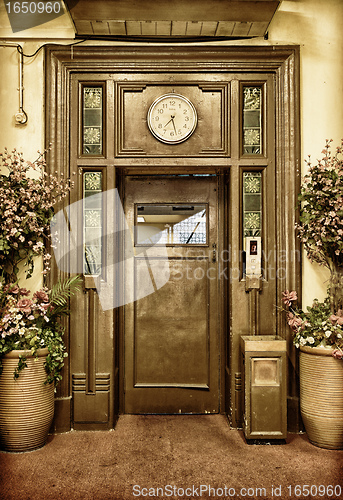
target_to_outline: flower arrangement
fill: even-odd
[[[332,314],[343,308],[343,140],[334,155],[331,150],[331,140],[326,140],[326,144],[322,153],[324,157],[312,165],[309,157],[306,161],[308,168],[308,172],[304,177],[299,196],[300,210],[300,219],[297,225],[298,235],[311,262],[315,262],[328,268],[330,272],[330,279],[328,292],[330,299],[330,305]]]
[[[293,343],[298,348],[302,346],[306,346],[315,347],[319,346],[326,347],[330,346],[334,348],[332,355],[338,359],[343,359],[343,310],[339,309],[336,314],[332,314],[331,310],[330,297],[326,297],[324,302],[320,302],[315,298],[312,307],[307,307],[306,313],[296,305],[297,299],[297,292],[286,290],[283,294],[283,301],[287,309],[286,315],[288,324],[294,333]]]
[[[331,140],[327,140],[325,147],[322,152],[323,158],[312,165],[310,159],[306,160],[308,172],[304,177],[299,196],[300,213],[299,222],[296,226],[299,237],[311,262],[315,262],[328,268],[330,275],[327,297],[322,303],[315,299],[312,306],[305,312],[296,305],[297,299],[297,292],[286,290],[283,294],[283,301],[286,306],[287,318],[288,323],[294,333],[294,343],[296,347],[307,346],[334,346],[333,356],[343,360],[343,213],[343,140],[334,155],[331,150]]]
[[[30,299],[31,294],[27,289],[19,287],[17,283],[4,285],[0,285],[0,374],[2,369],[1,358],[8,352],[15,350],[25,350],[35,355],[38,349],[47,347],[49,351],[45,364],[45,368],[47,372],[47,383],[57,383],[61,378],[60,372],[63,366],[63,360],[67,355],[62,337],[65,329],[59,322],[61,317],[68,314],[68,300],[75,291],[80,288],[81,278],[76,275],[54,286],[51,290],[43,289],[35,292]],[[18,364],[14,373],[14,378],[18,378],[21,370],[26,367],[26,356],[20,354]]]
[[[18,272],[18,262],[26,261],[27,268],[26,272],[27,277],[31,277],[34,267],[33,256],[43,255],[44,267],[44,274],[49,271],[50,254],[45,250],[50,237],[50,222],[54,213],[53,206],[67,196],[73,184],[70,180],[60,179],[53,175],[48,175],[46,171],[46,163],[45,156],[47,152],[39,153],[37,160],[33,162],[25,161],[22,154],[15,149],[11,153],[5,148],[4,153],[0,153],[1,164],[0,175],[0,265],[2,278],[7,283],[15,283]],[[35,172],[39,174],[38,178],[34,178],[31,174]]]
[[[50,269],[50,254],[46,251],[50,240],[50,223],[54,213],[54,205],[66,197],[74,184],[69,180],[46,174],[46,150],[33,162],[24,160],[23,155],[15,149],[10,153],[6,148],[0,155],[0,270],[0,374],[2,369],[2,357],[12,350],[27,351],[35,355],[40,348],[47,347],[49,352],[45,364],[48,383],[57,382],[61,379],[61,371],[66,354],[63,339],[64,328],[60,322],[61,317],[69,314],[68,301],[74,291],[80,288],[81,278],[77,276],[59,282],[49,290],[45,287],[33,294],[18,284],[18,265],[21,261],[27,266],[26,279],[32,275],[34,268],[34,257],[41,255],[43,259],[43,279]],[[21,370],[26,367],[26,355],[19,355],[19,361],[13,377],[18,378]]]

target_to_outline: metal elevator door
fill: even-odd
[[[219,411],[219,307],[217,265],[218,199],[217,177],[156,177],[143,177],[127,177],[125,181],[125,211],[129,229],[125,244],[126,255],[131,253],[133,257],[125,261],[124,272],[125,286],[135,290],[134,300],[125,306],[124,317],[124,407],[126,413],[215,413]]]

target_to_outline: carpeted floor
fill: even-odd
[[[142,416],[124,415],[119,418],[115,431],[106,432],[72,432],[65,434],[49,436],[46,446],[33,452],[17,454],[0,452],[0,498],[4,500],[53,500],[57,499],[74,500],[124,500],[138,498],[170,498],[175,499],[210,498],[236,499],[240,498],[261,499],[343,499],[343,451],[324,450],[311,445],[305,435],[289,434],[286,445],[247,445],[242,432],[230,429],[226,419],[223,415],[183,416]],[[306,485],[312,486],[312,494],[307,495]],[[331,486],[341,485],[334,491]]]

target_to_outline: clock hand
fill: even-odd
[[[177,135],[176,126],[175,128],[174,118],[172,118],[172,122],[174,129],[176,135]]]
[[[174,120],[175,116],[174,114],[174,116],[172,115],[171,114],[171,119],[163,126],[165,127],[172,121]],[[174,127],[175,129],[175,126]]]

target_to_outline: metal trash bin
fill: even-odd
[[[277,439],[281,440],[287,438],[287,396],[286,373],[286,341],[279,336],[267,335],[260,335],[256,336],[241,336],[243,386],[244,390],[244,410],[243,429],[247,440],[268,439]]]

